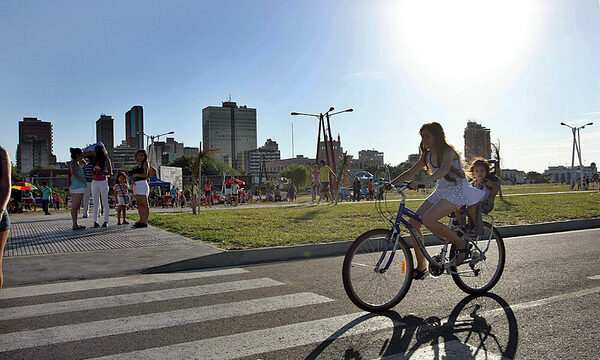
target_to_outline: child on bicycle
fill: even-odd
[[[469,232],[475,235],[483,235],[482,216],[482,212],[487,214],[493,210],[494,206],[494,200],[500,189],[499,179],[490,168],[490,163],[486,160],[482,158],[475,158],[470,167],[470,171],[473,179],[470,183],[471,186],[485,191],[485,195],[483,199],[476,204],[467,207],[467,213],[471,220],[471,223],[469,227]]]

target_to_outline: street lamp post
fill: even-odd
[[[570,186],[572,191],[574,187],[575,167],[574,169],[575,152],[577,151],[579,163],[580,171],[580,189],[584,188],[583,187],[583,180],[584,174],[581,155],[580,130],[588,126],[593,125],[592,122],[586,124],[578,127],[574,127],[562,122],[559,124],[570,128],[572,132],[573,136],[572,159]]]
[[[148,162],[152,165],[151,159],[153,158],[152,154],[154,150],[153,146],[155,138],[157,140],[162,136],[173,134],[174,134],[174,131],[167,132],[162,134],[155,135],[151,135],[144,133],[146,132],[141,131],[137,133],[140,134],[146,137],[148,143],[147,147],[148,157]],[[152,148],[152,151],[149,149]]]

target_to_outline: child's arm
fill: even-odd
[[[492,205],[494,204],[494,200],[500,189],[500,185],[496,182],[491,180],[486,180],[485,185],[489,190],[490,188],[490,194],[488,198],[488,202]]]

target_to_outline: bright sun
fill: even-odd
[[[419,73],[428,78],[435,77],[450,81],[478,81],[482,77],[502,77],[524,63],[524,59],[535,44],[538,34],[540,14],[538,4],[533,1],[471,1],[454,0],[450,1],[406,1],[394,4],[395,9],[382,16],[389,25],[389,42],[396,56],[406,65],[411,67],[410,71]]]

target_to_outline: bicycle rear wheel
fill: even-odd
[[[353,243],[346,254],[343,265],[342,274],[344,287],[348,296],[355,305],[364,310],[372,312],[379,312],[387,310],[398,304],[408,292],[412,280],[413,262],[411,253],[405,241],[400,237],[398,247],[390,264],[386,270],[382,270],[388,263],[395,240],[391,238],[392,232],[388,229],[373,229],[359,236]]]
[[[505,248],[502,238],[495,227],[493,230],[489,223],[483,221],[484,234],[480,236],[478,240],[470,241],[474,245],[471,250],[471,255],[459,267],[451,267],[452,275],[453,280],[460,289],[469,294],[478,294],[486,292],[492,289],[499,280],[502,274],[505,262]],[[452,259],[456,247],[452,245],[450,255]]]

